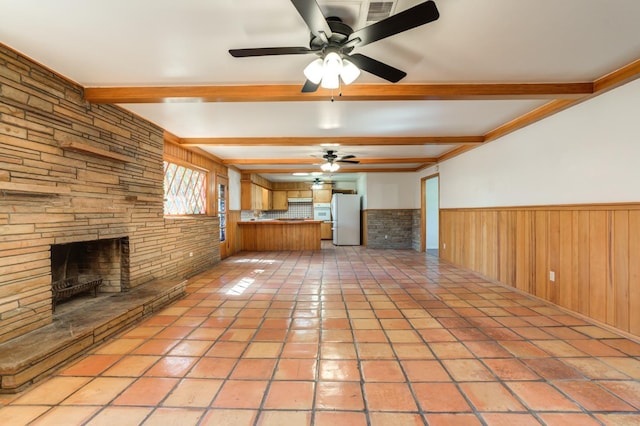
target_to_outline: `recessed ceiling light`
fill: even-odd
[[[296,172],[291,175],[296,176],[308,176],[309,174],[310,173],[302,172]]]

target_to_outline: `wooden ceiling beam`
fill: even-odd
[[[422,100],[489,100],[520,99],[573,99],[593,93],[593,82],[574,82],[572,83],[510,83],[478,84],[474,83],[462,84],[354,84],[343,88],[339,101]],[[329,101],[335,96],[331,90],[321,89],[312,93],[301,93],[301,85],[279,85],[230,85],[208,86],[168,86],[146,87],[87,87],[84,91],[85,100],[100,104],[184,102],[248,102]]]
[[[389,145],[393,146],[402,145],[437,145],[480,144],[484,142],[484,136],[471,135],[473,136],[435,136],[413,137],[262,137],[244,138],[240,137],[222,138],[184,138],[180,139],[179,144],[186,146],[210,145],[227,146],[305,146],[316,145],[337,146],[341,145],[350,146],[382,146]]]
[[[336,173],[386,173],[409,172],[414,172],[420,169],[423,166],[411,167],[386,167],[382,168],[366,167],[349,167],[341,165],[340,169]],[[309,168],[302,167],[298,168],[293,168],[289,169],[275,168],[247,169],[241,169],[241,173],[262,174],[278,174],[307,173],[317,172],[322,171],[317,167]],[[326,172],[325,172],[327,174],[331,174]]]
[[[275,159],[250,159],[241,158],[237,159],[225,159],[221,161],[226,165],[228,164],[240,166],[241,165],[275,165],[318,164],[326,161],[322,158],[314,158],[292,159],[285,158]],[[427,163],[434,163],[438,160],[435,158],[359,158],[355,158],[362,164],[414,164],[418,163],[422,164]]]

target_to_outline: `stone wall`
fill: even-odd
[[[214,217],[168,219],[163,216],[163,130],[116,106],[90,104],[83,100],[82,88],[0,45],[0,343],[52,322],[50,245],[109,238],[129,237],[128,263],[123,271],[131,287],[156,280],[189,276],[219,262],[218,219]]]
[[[386,210],[365,210],[366,217],[367,247],[372,248],[397,249],[409,249],[413,248],[414,240],[414,223],[415,209],[388,209]],[[419,215],[419,209],[417,214]]]
[[[421,210],[417,209],[413,210],[412,221],[412,246],[413,250],[417,251],[421,251],[421,234],[422,230],[421,225]]]

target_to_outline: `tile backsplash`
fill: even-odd
[[[313,202],[299,202],[297,203],[289,203],[289,207],[288,210],[274,211],[262,211],[260,218],[265,219],[294,218],[306,218],[313,219]],[[241,213],[241,220],[246,221],[254,218],[254,210],[243,210]]]

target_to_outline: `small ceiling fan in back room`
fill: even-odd
[[[329,89],[336,89],[340,87],[340,80],[347,85],[353,82],[359,75],[361,69],[393,83],[397,82],[406,76],[405,72],[367,56],[357,53],[351,53],[354,49],[434,21],[439,18],[439,13],[434,2],[430,0],[422,3],[370,25],[355,31],[337,17],[325,17],[316,0],[290,0],[311,31],[310,47],[267,47],[236,49],[230,49],[229,53],[235,57],[246,57],[303,54],[314,54],[319,56],[305,68],[304,74],[307,79],[301,92],[315,92],[319,86]]]

